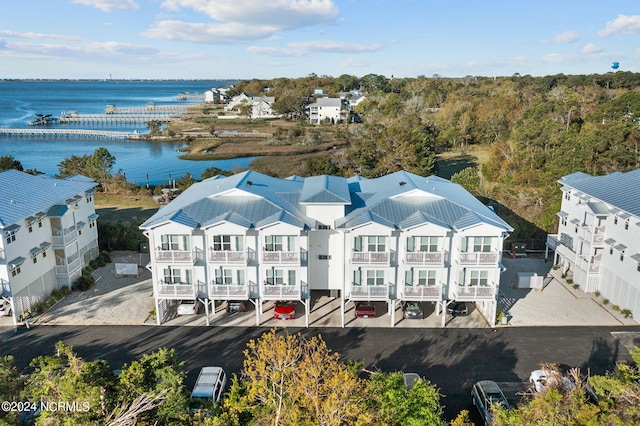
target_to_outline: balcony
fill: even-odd
[[[229,284],[221,284],[211,281],[209,288],[209,298],[214,299],[226,300],[233,299],[249,299],[249,286],[244,284],[237,284],[233,283]]]
[[[247,264],[248,257],[246,252],[242,251],[225,251],[227,250],[220,251],[216,251],[210,248],[209,255],[209,260],[211,263],[232,264]]]
[[[547,234],[547,238],[546,243],[547,247],[551,250],[556,251],[557,247],[561,244],[557,234]]]
[[[356,252],[352,252],[351,260],[353,264],[389,264],[389,260],[390,256],[389,252]]]
[[[401,290],[402,292],[400,299],[407,301],[437,301],[442,300],[442,284],[436,285],[418,285],[414,286],[410,285],[404,285]]]
[[[164,280],[159,280],[156,286],[156,297],[160,298],[183,299],[196,298],[196,288],[194,284],[182,283],[165,283]]]
[[[155,258],[156,262],[160,263],[181,264],[194,264],[197,258],[196,250],[163,250],[158,246],[155,251]]]
[[[292,251],[263,251],[262,255],[262,259],[263,263],[274,264],[300,264],[300,253]]]
[[[389,296],[389,285],[363,285],[352,283],[350,290],[349,298],[352,300],[388,300]]]
[[[459,255],[459,261],[461,265],[497,265],[499,256],[499,252],[495,251],[489,252],[461,252]]]
[[[292,300],[301,298],[301,285],[277,284],[271,284],[264,281],[261,294],[262,299],[275,300]]]
[[[455,285],[453,289],[453,296],[456,301],[467,301],[488,300],[495,299],[497,292],[498,286],[494,283],[491,285],[484,286],[480,285],[468,286]]]
[[[77,232],[75,227],[71,227],[64,230],[55,230],[52,239],[52,244],[56,247],[64,247],[69,244],[77,240]]]
[[[405,263],[413,265],[443,265],[444,260],[446,256],[444,251],[436,252],[428,252],[420,251],[418,252],[407,252],[405,255]]]
[[[65,263],[64,260],[60,263],[56,264],[56,275],[60,275],[65,276],[70,275],[70,274],[83,266],[83,259],[76,255],[74,259],[69,261],[68,263]]]
[[[9,282],[5,280],[0,278],[0,287],[2,291],[2,292],[1,296],[8,297],[12,296],[10,284]]]

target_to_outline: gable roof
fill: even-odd
[[[592,176],[582,172],[578,172],[562,177],[558,182],[572,188],[618,209],[624,211],[637,217],[640,217],[640,169],[636,169],[628,172],[617,172],[601,176]]]
[[[68,199],[72,199],[79,194],[83,192],[93,191],[93,187],[98,184],[91,179],[78,175],[63,179],[58,179],[42,175],[32,175],[12,169],[0,172],[0,222],[0,229],[41,212],[48,212],[52,207],[56,206],[57,211],[66,207]]]

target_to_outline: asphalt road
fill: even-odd
[[[631,360],[628,351],[634,345],[640,346],[640,327],[617,327],[535,327],[488,329],[457,329],[341,328],[305,329],[287,328],[286,332],[308,336],[320,333],[331,349],[340,353],[344,361],[353,360],[363,361],[369,370],[416,372],[438,386],[444,396],[445,417],[451,421],[462,409],[468,409],[475,414],[469,395],[472,384],[477,380],[490,379],[505,385],[512,394],[506,397],[516,399],[515,390],[523,387],[531,371],[537,368],[540,362],[552,362],[591,371],[591,374],[603,374],[613,368],[617,362]],[[191,388],[202,365],[220,365],[230,373],[241,371],[246,342],[265,333],[265,328],[222,327],[87,326],[42,326],[20,327],[15,333],[3,332],[0,355],[14,354],[19,370],[27,368],[31,359],[40,355],[54,354],[54,344],[61,340],[73,346],[76,353],[87,360],[106,359],[114,369],[160,347],[175,347],[188,370],[187,386]]]

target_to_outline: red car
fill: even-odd
[[[275,306],[274,313],[274,318],[281,320],[289,320],[294,318],[295,316],[296,303],[292,301],[278,301]]]
[[[355,302],[355,318],[375,318],[375,305],[370,302]]]

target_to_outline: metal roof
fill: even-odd
[[[32,175],[12,169],[0,172],[0,221],[0,229],[13,223],[21,221],[42,211],[48,211],[51,206],[59,204],[65,204],[65,200],[93,188],[97,183],[86,177],[77,175],[64,179],[58,179],[41,175]]]
[[[617,172],[602,176],[592,176],[582,172],[578,172],[565,176],[560,179],[559,183],[573,188],[589,195],[594,198],[618,209],[640,218],[640,169],[636,169],[628,172]]]
[[[348,186],[346,179],[336,176],[323,175],[305,178],[300,197],[300,203],[328,203],[351,204],[351,199]]]

